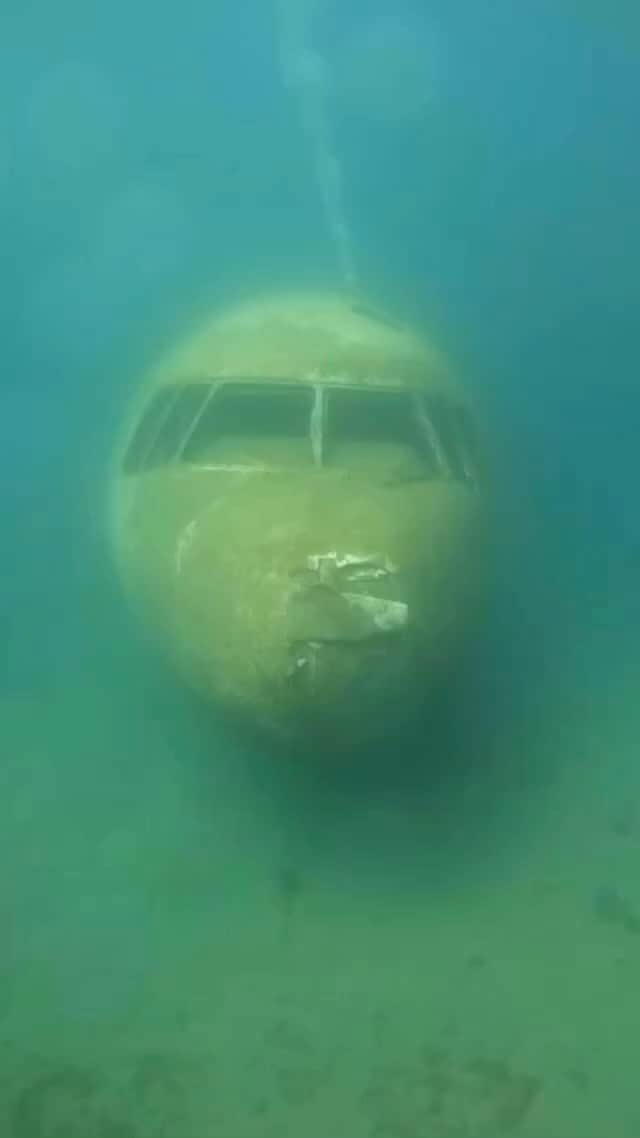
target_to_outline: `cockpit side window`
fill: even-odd
[[[143,469],[152,464],[150,460],[154,446],[176,398],[176,391],[172,388],[163,388],[155,394],[139,422],[129,443],[124,459],[123,468],[125,473],[134,473]]]
[[[132,438],[126,453],[123,468],[126,473],[137,473],[169,463],[176,457],[195,419],[199,414],[211,392],[211,384],[198,383],[185,386],[168,386],[157,392],[144,413]]]
[[[450,477],[457,480],[475,483],[478,479],[478,466],[476,440],[471,417],[466,408],[441,397],[429,396],[422,399],[423,422],[427,431],[431,430],[441,450],[441,461]]]

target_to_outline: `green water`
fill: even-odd
[[[376,297],[436,326],[454,347],[487,410],[495,452],[494,525],[497,547],[491,596],[473,660],[430,731],[375,759],[358,777],[313,779],[286,770],[232,737],[211,710],[196,703],[146,642],[118,595],[104,537],[104,472],[112,436],[138,368],[205,293],[217,300],[246,288],[331,282],[334,260],[300,123],[279,79],[271,4],[87,9],[70,2],[27,6],[4,17],[0,162],[0,214],[3,223],[2,540],[0,751],[0,1138],[639,1138],[640,851],[637,443],[638,162],[636,140],[638,28],[635,16],[564,3],[433,4],[433,96],[423,105],[419,71],[401,67],[408,38],[392,5],[325,4],[316,32],[342,78],[333,117],[358,265]],[[418,44],[432,42],[414,4],[403,6],[401,22]]]

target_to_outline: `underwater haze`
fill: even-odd
[[[1,384],[2,544],[0,742],[0,1138],[640,1138],[640,513],[638,509],[640,184],[640,14],[636,5],[554,0],[317,0],[314,6],[268,0],[171,5],[38,0],[8,7],[2,18],[0,128],[1,305],[4,359]],[[140,373],[196,310],[259,291],[340,285],[354,272],[366,296],[437,333],[483,408],[492,450],[489,502],[495,548],[491,593],[471,661],[432,729],[384,754],[350,778],[305,778],[234,735],[161,658],[122,599],[107,538],[107,473],[111,447]],[[297,47],[282,31],[288,16],[310,39]],[[398,778],[399,749],[413,755]]]

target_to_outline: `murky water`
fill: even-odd
[[[454,5],[319,4],[303,76],[326,112],[342,182],[324,181],[291,90],[282,83],[276,14],[271,4],[83,7],[30,5],[4,17],[0,148],[3,368],[2,388],[3,544],[0,812],[0,1133],[8,1138],[302,1138],[638,1138],[637,1050],[640,1013],[639,550],[635,458],[640,406],[636,369],[639,166],[636,142],[640,29],[633,9],[566,3]],[[121,601],[105,536],[105,471],[112,439],[136,374],[204,296],[220,302],[238,291],[332,283],[345,263],[344,233],[323,216],[323,205],[347,223],[350,250],[366,289],[443,335],[483,403],[494,449],[493,522],[497,546],[491,597],[476,652],[454,698],[425,737],[401,742],[415,756],[402,776],[385,778],[399,756],[381,754],[357,779],[296,776],[235,738],[158,657]]]

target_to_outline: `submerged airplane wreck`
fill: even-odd
[[[485,526],[477,425],[470,400],[431,341],[340,294],[310,292],[261,297],[215,313],[158,360],[137,391],[115,450],[110,480],[110,535],[118,571],[131,602],[157,634],[179,670],[206,697],[286,752],[342,754],[357,750],[410,717],[449,667],[480,593]]]

